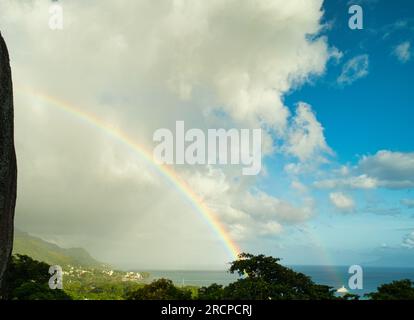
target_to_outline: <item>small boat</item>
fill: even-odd
[[[348,293],[349,291],[344,287],[346,286],[343,286],[336,291],[338,294],[343,294],[343,295]]]

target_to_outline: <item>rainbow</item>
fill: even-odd
[[[149,167],[153,169],[167,181],[172,184],[175,188],[206,221],[211,228],[215,231],[225,246],[232,259],[237,259],[241,251],[238,245],[231,237],[228,231],[218,218],[217,214],[212,211],[203,201],[177,173],[172,168],[165,165],[158,164],[154,161],[152,153],[143,146],[137,143],[125,133],[94,115],[84,111],[68,102],[30,88],[16,85],[15,90],[22,93],[30,95],[58,108],[72,115],[80,118],[97,128],[101,130],[113,138],[118,140],[128,147],[134,150]]]

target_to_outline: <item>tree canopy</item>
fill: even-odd
[[[307,276],[279,264],[280,259],[262,255],[254,255],[245,253],[240,255],[238,260],[232,262],[228,272],[240,274],[240,279],[226,286],[215,283],[205,287],[178,287],[169,279],[158,279],[148,284],[132,282],[128,283],[117,281],[99,283],[97,275],[102,274],[102,270],[89,277],[80,277],[81,283],[73,283],[61,290],[51,290],[48,285],[50,277],[48,264],[34,260],[28,256],[20,255],[13,256],[8,265],[4,279],[4,285],[0,294],[0,298],[14,300],[46,300],[77,299],[110,299],[145,300],[188,300],[192,299],[207,300],[331,300],[335,299],[352,300],[359,299],[359,296],[349,294],[342,297],[337,297],[334,290],[330,286],[316,284]],[[379,286],[377,291],[366,295],[367,299],[378,300],[414,300],[414,282],[406,279]]]
[[[154,281],[150,284],[131,292],[127,294],[126,299],[131,300],[187,300],[191,299],[191,291],[183,289],[178,288],[174,285],[172,281],[167,279],[160,279]]]
[[[384,284],[377,288],[377,292],[370,293],[365,296],[373,300],[414,300],[414,282],[408,279],[403,280],[395,281],[389,284]]]
[[[208,287],[199,288],[199,299],[217,299],[217,298],[237,300],[264,300],[271,299],[276,300],[299,299],[304,300],[335,299],[334,290],[328,286],[315,284],[310,277],[292,270],[279,264],[280,259],[262,255],[254,255],[246,253],[241,253],[238,260],[232,262],[229,271],[232,273],[238,273],[241,277],[239,280],[224,287],[214,284]]]
[[[14,300],[70,300],[70,297],[62,290],[57,289],[55,290],[50,289],[48,284],[50,276],[49,271],[49,265],[45,263],[34,260],[28,256],[20,255],[15,255],[10,259],[4,278],[4,283],[1,296],[5,299]]]

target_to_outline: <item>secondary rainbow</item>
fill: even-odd
[[[212,211],[203,201],[172,168],[165,165],[157,164],[153,159],[152,153],[143,146],[137,143],[124,132],[112,126],[95,115],[82,110],[68,102],[30,88],[19,86],[15,86],[16,91],[24,93],[44,101],[53,106],[58,107],[66,112],[75,116],[79,117],[90,124],[102,130],[107,134],[131,148],[144,160],[146,164],[174,186],[179,192],[191,205],[196,211],[200,213],[211,227],[218,235],[230,254],[232,258],[237,259],[238,255],[241,251],[238,245],[231,237],[228,231],[218,218],[217,214]]]

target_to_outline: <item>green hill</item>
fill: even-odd
[[[27,233],[17,230],[15,230],[13,254],[18,254],[27,255],[36,260],[45,262],[51,265],[59,265],[63,266],[66,265],[81,266],[97,268],[107,268],[109,266],[94,259],[85,249],[79,248],[67,248],[69,249],[62,248],[52,243],[45,241],[40,238],[32,236]]]

